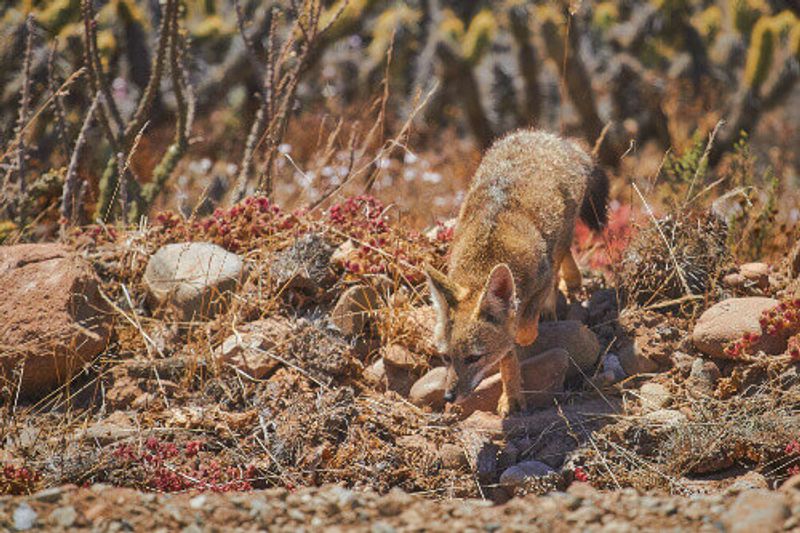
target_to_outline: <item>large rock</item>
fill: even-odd
[[[561,348],[555,348],[525,360],[521,362],[520,369],[522,377],[522,387],[526,400],[528,408],[552,405],[555,394],[562,391],[566,373],[570,363],[569,354]],[[484,379],[469,396],[457,402],[461,408],[463,416],[468,416],[477,410],[493,412],[497,409],[498,401],[502,393],[502,380],[499,372]]]
[[[216,360],[234,367],[255,379],[263,379],[282,363],[275,356],[275,349],[285,342],[292,333],[293,328],[291,322],[283,318],[268,318],[245,324],[239,327],[237,332],[229,336],[215,352]]]
[[[525,359],[545,352],[554,348],[562,348],[568,352],[571,363],[567,371],[567,380],[582,374],[590,375],[599,358],[600,352],[600,345],[594,333],[586,326],[580,322],[567,320],[554,322],[539,322],[539,336],[531,346],[518,348],[521,359]]]
[[[731,298],[718,303],[707,310],[700,316],[692,334],[692,340],[696,348],[707,355],[719,358],[729,358],[724,349],[727,345],[740,339],[744,334],[754,334],[761,335],[762,331],[759,321],[763,312],[776,306],[779,302],[775,299],[762,297],[748,297],[744,298]],[[786,339],[778,335],[764,335],[753,346],[754,351],[762,350],[769,354],[780,354],[786,349]]]
[[[174,306],[185,320],[202,319],[210,318],[229,301],[230,294],[241,280],[244,270],[242,258],[212,243],[194,242],[164,245],[150,259],[145,270],[144,279],[152,303],[157,306],[166,305]]]
[[[733,533],[747,533],[756,531],[766,533],[784,530],[784,522],[790,513],[784,493],[760,489],[742,491],[722,517],[723,524]]]
[[[524,360],[521,364],[522,387],[529,407],[538,407],[550,405],[555,394],[562,391],[565,377],[569,364],[569,355],[565,350],[556,348]],[[447,372],[446,367],[437,367],[425,374],[411,387],[410,400],[418,406],[428,406],[439,410],[444,404],[445,380]],[[470,395],[458,401],[462,414],[466,417],[477,411],[496,411],[498,401],[502,392],[502,380],[498,371],[484,379]]]
[[[45,394],[72,377],[77,370],[104,350],[110,337],[112,316],[110,307],[100,295],[99,282],[90,264],[85,260],[65,247],[55,244],[25,244],[12,246],[0,247],[0,286],[2,290],[0,301],[0,374],[15,384],[19,378],[11,375],[18,366],[23,364],[20,394],[27,396],[39,396]]]
[[[436,410],[442,409],[444,405],[445,382],[448,370],[446,367],[437,367],[432,369],[415,382],[411,388],[409,394],[409,399],[416,405],[422,407],[430,407]]]

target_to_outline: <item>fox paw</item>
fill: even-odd
[[[527,406],[523,395],[511,397],[504,392],[498,401],[497,412],[502,418],[525,410]]]

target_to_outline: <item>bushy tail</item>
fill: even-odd
[[[580,217],[592,230],[597,231],[601,230],[607,223],[607,207],[609,192],[609,182],[608,177],[604,170],[599,166],[595,166],[592,170],[580,210]]]

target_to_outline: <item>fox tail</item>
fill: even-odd
[[[580,217],[592,230],[597,231],[601,230],[607,223],[607,207],[609,192],[609,180],[607,175],[603,169],[596,165],[590,173],[589,180],[580,211]]]

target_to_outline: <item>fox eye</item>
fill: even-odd
[[[464,360],[467,365],[471,365],[479,361],[486,354],[470,354],[465,357]]]

